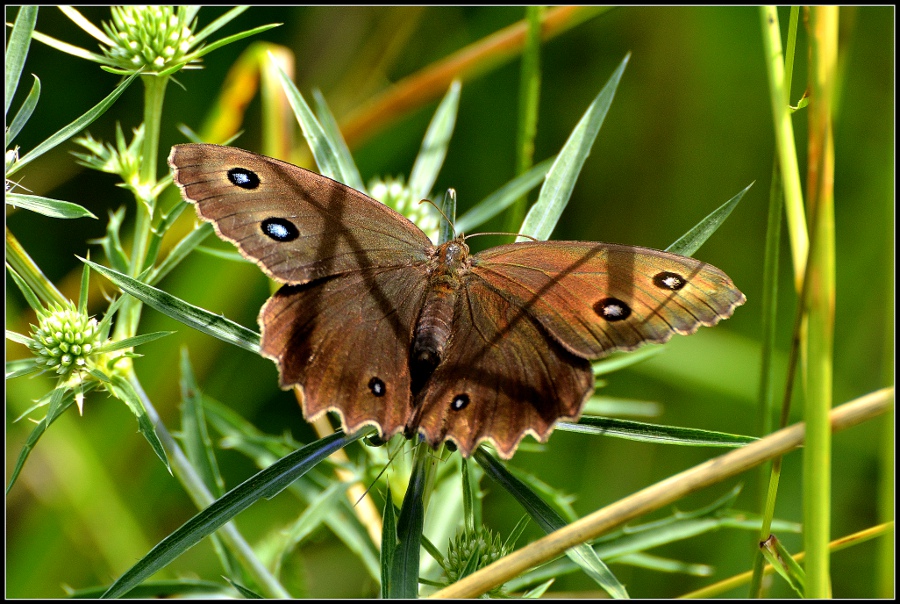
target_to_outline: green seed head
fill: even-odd
[[[435,208],[427,203],[419,203],[420,199],[413,199],[412,192],[409,187],[405,186],[401,179],[388,178],[373,180],[369,186],[371,196],[399,212],[411,220],[433,240],[437,237],[439,225],[439,215]]]
[[[55,305],[51,308],[38,313],[38,326],[33,328],[31,349],[38,358],[38,363],[61,375],[69,374],[73,369],[85,367],[92,351],[101,345],[98,322],[93,318],[79,312],[70,302],[65,306]]]
[[[462,530],[458,532],[456,537],[450,541],[445,562],[447,577],[450,583],[454,583],[465,575],[485,567],[511,552],[512,548],[503,544],[499,534],[494,534],[489,528],[479,527],[473,532]],[[497,596],[502,594],[502,586],[490,591],[490,595]]]
[[[112,18],[111,22],[103,22],[103,28],[113,43],[112,47],[104,48],[105,55],[115,64],[124,69],[135,70],[143,68],[151,72],[159,72],[183,61],[184,56],[188,54],[194,42],[193,28],[197,23],[188,23],[187,7],[127,5],[111,7]]]

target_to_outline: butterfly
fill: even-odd
[[[533,241],[502,245],[472,254],[461,236],[436,247],[417,226],[393,210],[344,184],[284,162],[236,148],[204,144],[174,146],[168,160],[184,199],[195,205],[198,215],[271,278],[284,284],[260,310],[261,354],[277,363],[281,388],[297,388],[304,415],[309,421],[335,410],[349,434],[366,425],[376,426],[383,440],[401,432],[410,438],[418,434],[433,447],[451,440],[465,457],[487,440],[502,458],[510,458],[526,433],[544,442],[558,420],[577,420],[595,385],[590,362],[618,350],[632,350],[647,342],[665,342],[674,334],[689,334],[729,317],[746,299],[723,271],[698,260],[643,247],[576,241]]]

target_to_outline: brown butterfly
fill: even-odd
[[[341,183],[284,162],[239,149],[206,144],[175,145],[168,159],[185,200],[195,204],[198,214],[272,278],[286,284],[260,309],[261,354],[277,362],[282,388],[298,387],[304,416],[310,421],[328,411],[337,411],[348,434],[368,424],[376,426],[384,440],[400,432],[422,435],[432,447],[450,439],[466,457],[484,440],[493,444],[503,458],[510,458],[526,433],[544,442],[558,419],[577,420],[594,384],[590,360],[649,342],[666,342],[674,333],[687,334],[728,317],[746,299],[721,270],[697,260],[647,248],[591,242],[555,241],[512,243],[471,254],[462,236],[436,247],[417,226],[392,209]]]

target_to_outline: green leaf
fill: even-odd
[[[719,227],[727,218],[745,194],[753,184],[751,184],[711,213],[684,235],[668,247],[666,251],[690,257]]]
[[[423,199],[429,196],[445,158],[450,139],[452,135],[458,110],[461,85],[458,80],[454,80],[445,96],[438,107],[430,123],[411,171],[408,185],[413,200]]]
[[[29,337],[10,330],[6,330],[6,339],[23,345],[28,346],[34,342],[32,338]]]
[[[118,598],[161,569],[261,498],[271,498],[337,450],[365,435],[367,431],[363,430],[354,435],[347,436],[339,432],[319,440],[291,453],[269,467],[254,475],[218,499],[160,542],[146,555],[114,582],[104,594],[103,598]]]
[[[339,152],[336,145],[332,143],[322,126],[297,88],[280,67],[276,64],[275,71],[281,83],[295,116],[299,123],[321,174],[338,181],[345,182],[352,177],[352,174],[344,174]]]
[[[101,69],[105,67],[103,64],[107,59],[104,55],[91,52],[79,47],[61,41],[37,31],[34,31],[32,35],[33,39],[43,43],[57,50],[73,56],[101,64]]]
[[[5,74],[5,115],[7,115],[16,91],[27,56],[38,13],[38,6],[22,6],[19,10],[6,47]]]
[[[545,532],[550,533],[567,525],[560,515],[537,495],[524,483],[514,476],[494,458],[480,448],[475,452],[475,459],[488,475],[496,481],[515,497],[532,518]],[[624,587],[588,544],[583,544],[567,549],[566,555],[582,568],[593,580],[611,596],[615,598],[629,598],[628,593]]]
[[[336,155],[336,159],[341,168],[343,183],[361,192],[367,192],[364,183],[347,145],[341,133],[336,120],[329,108],[323,94],[317,89],[313,89],[313,98],[316,108],[316,114],[320,124]]]
[[[7,265],[7,270],[29,305],[37,314],[45,309],[44,308],[34,291],[29,285],[18,273],[12,266]]]
[[[102,247],[110,264],[114,269],[124,273],[128,271],[129,263],[128,257],[121,244],[119,233],[125,214],[125,208],[121,207],[114,212],[109,212],[109,217],[106,229],[106,236],[101,238],[90,241],[90,243],[100,244]]]
[[[281,23],[274,23],[261,26],[221,39],[202,48],[195,53],[191,53],[190,58],[191,60],[199,58],[224,46],[259,33],[261,33],[282,25]],[[175,72],[170,69],[162,73],[162,75],[169,75]],[[200,34],[205,34],[212,24]],[[231,14],[226,13],[220,20]]]
[[[119,85],[105,98],[84,114],[52,135],[18,160],[7,172],[7,178],[35,159],[83,130],[107,110],[130,85],[138,74],[133,74]]]
[[[388,482],[385,498],[385,504],[383,513],[382,530],[381,555],[380,565],[381,575],[381,595],[382,599],[386,599],[390,598],[392,582],[391,577],[393,565],[394,552],[396,551],[398,543],[395,511],[393,501],[390,490],[390,485]]]
[[[96,219],[97,217],[85,208],[77,204],[45,197],[31,195],[12,193],[6,193],[6,204],[15,207],[20,207],[53,218],[71,219],[88,217]]]
[[[17,377],[20,377],[41,371],[42,371],[42,366],[38,364],[34,358],[27,358],[11,361],[7,361],[5,365],[5,379],[8,381]]]
[[[418,447],[413,468],[398,520],[397,527],[398,544],[392,555],[391,573],[388,598],[417,598],[420,554],[420,546],[425,514],[424,495],[427,473],[427,465],[433,462],[427,457],[432,454],[424,447]]]
[[[202,332],[255,353],[259,354],[259,334],[221,316],[192,305],[178,298],[119,272],[82,258],[82,261],[88,264],[96,271],[105,276],[125,292],[131,295],[160,312]]]
[[[456,227],[459,232],[463,233],[483,224],[506,209],[544,180],[555,159],[551,157],[541,162],[510,181],[473,206],[456,221]]]
[[[211,223],[204,222],[203,224],[189,233],[174,246],[164,260],[156,267],[150,273],[147,280],[149,284],[153,284],[157,283],[182,261],[186,257],[204,241],[208,236],[215,232]]]
[[[564,431],[611,436],[630,440],[663,444],[677,444],[689,446],[700,446],[738,448],[759,439],[753,437],[706,430],[662,425],[626,420],[596,417],[582,417],[577,424],[561,421],[556,428]]]
[[[32,88],[22,105],[19,109],[8,127],[6,135],[6,148],[8,149],[15,138],[30,118],[38,102],[40,96],[41,86],[40,80],[37,76],[33,75],[34,81]]]
[[[219,470],[212,439],[209,434],[206,420],[202,393],[196,381],[189,359],[187,348],[181,348],[180,366],[181,418],[180,439],[191,464],[215,498],[225,493],[225,484]]]
[[[170,474],[172,473],[168,458],[151,420],[140,398],[129,381],[118,375],[112,375],[107,387],[114,396],[126,404],[135,416],[138,422],[139,431],[150,444],[155,453],[165,465]]]
[[[249,6],[239,6],[230,10],[212,22],[194,35],[193,42],[196,44],[204,40],[225,25],[247,10]],[[194,15],[188,15],[186,20],[190,23],[199,11],[193,11]]]
[[[520,230],[521,234],[544,240],[549,238],[569,200],[578,177],[611,104],[619,82],[630,57],[630,53],[624,59],[592,103],[572,132],[548,173],[537,202],[530,208]]]
[[[10,477],[6,492],[8,494],[15,483],[30,453],[40,438],[54,421],[59,418],[64,411],[74,403],[74,392],[60,385],[40,399],[37,405],[49,404],[49,409],[47,415],[35,425],[20,453]],[[96,383],[88,383],[84,385],[83,392],[87,392],[94,388]]]
[[[130,337],[122,340],[111,342],[101,347],[96,351],[106,353],[123,349],[130,348],[152,341],[176,332],[170,331],[161,331]]]

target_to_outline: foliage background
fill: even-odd
[[[774,143],[757,8],[618,8],[586,22],[544,44],[536,162],[556,152],[582,113],[626,53],[633,53],[615,100],[554,237],[615,242],[663,248],[751,181],[757,181],[731,218],[696,255],[728,272],[749,300],[729,322],[668,343],[666,351],[649,362],[611,376],[602,394],[661,402],[662,414],[656,422],[755,434],[763,244]],[[81,587],[110,582],[196,510],[148,448],[123,404],[95,396],[88,398],[84,418],[69,412],[41,440],[7,501],[7,597],[60,597],[62,585]],[[842,86],[835,125],[837,272],[834,401],[842,402],[893,383],[894,161],[894,10],[891,6],[841,9]],[[256,38],[285,45],[295,53],[298,88],[306,94],[320,87],[339,120],[378,90],[523,17],[522,8],[357,8],[253,8],[220,32],[222,36],[270,22],[285,24]],[[299,441],[312,440],[291,393],[278,390],[274,364],[186,328],[149,309],[144,314],[142,332],[173,329],[179,333],[142,347],[136,370],[168,426],[178,425],[178,348],[187,344],[203,392],[229,405],[266,432],[291,431]],[[574,508],[582,515],[716,454],[715,450],[656,446],[559,432],[539,454],[521,451],[512,463],[575,495]],[[51,280],[75,299],[86,241],[103,235],[105,214],[130,200],[109,175],[83,170],[68,153],[76,148],[70,142],[37,160],[24,174],[23,185],[37,194],[81,203],[102,220],[57,221],[22,211],[7,212],[7,224]],[[517,60],[464,83],[457,127],[435,191],[456,187],[462,211],[513,177],[519,65]],[[35,116],[16,142],[27,150],[105,96],[119,80],[86,62],[33,42],[25,70],[42,78],[43,94]],[[177,296],[250,326],[270,290],[258,268],[195,255],[160,285]],[[878,421],[835,436],[832,536],[837,537],[876,524]],[[373,595],[376,588],[353,557],[323,532],[302,547],[295,564],[296,581],[312,597]],[[203,71],[182,73],[168,91],[162,149],[183,141],[176,124],[200,127],[227,72],[245,45],[242,41],[209,55]],[[364,176],[408,174],[435,102],[397,121],[353,151]],[[717,579],[749,569],[754,536],[717,533],[661,549],[659,555],[715,566]],[[873,597],[875,541],[833,555],[834,596]],[[710,579],[654,573],[614,564],[613,569],[634,597],[673,596],[709,583]],[[10,469],[31,426],[10,422],[48,387],[39,378],[8,383],[6,468]],[[112,140],[117,119],[127,131],[138,124],[141,88],[135,85],[89,130],[96,138]],[[297,511],[278,498],[252,506],[236,522],[251,541]],[[787,457],[779,498],[778,517],[800,522],[800,454]],[[207,542],[178,559],[164,574],[218,580],[219,571]],[[786,354],[795,309],[787,243],[781,253],[779,349]],[[40,9],[37,30],[92,50],[96,44],[52,7]],[[493,490],[485,501],[485,523],[507,534],[521,514],[515,503]],[[22,333],[34,317],[16,292],[7,295],[6,326]],[[237,146],[259,149],[259,101],[252,101]],[[232,486],[253,472],[250,462],[225,450],[220,460]],[[805,34],[801,28],[792,99],[796,102],[805,86]],[[558,580],[553,591],[593,589],[587,578],[577,573]],[[732,481],[682,502],[684,509],[702,506],[734,485]],[[755,476],[747,475],[738,508],[756,510]],[[798,141],[805,141],[806,117],[802,110],[793,119]],[[94,24],[108,18],[108,9],[83,8]],[[200,12],[201,27],[225,10],[210,7]],[[390,61],[375,60],[392,43],[401,44]],[[799,535],[783,535],[789,550],[800,551]],[[23,355],[22,346],[7,345],[8,359]],[[522,540],[540,535],[532,524]],[[22,96],[31,83],[23,76]]]

